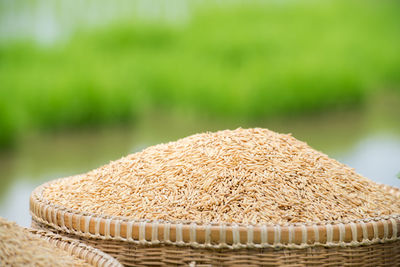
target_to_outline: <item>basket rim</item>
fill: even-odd
[[[32,193],[30,199],[30,212],[33,220],[59,230],[77,235],[99,239],[117,240],[139,244],[154,245],[162,243],[183,246],[219,248],[263,248],[267,247],[280,248],[303,248],[317,246],[331,247],[340,246],[356,246],[400,240],[400,214],[353,220],[345,220],[278,224],[268,223],[248,224],[226,223],[205,223],[189,221],[171,221],[135,219],[128,217],[82,212],[54,204],[44,198],[42,192],[48,186],[61,180],[71,178],[67,177],[47,182],[37,187]],[[400,189],[382,184],[381,186],[400,198]]]
[[[117,261],[116,259],[100,250],[80,242],[76,240],[59,235],[49,231],[38,229],[26,228],[30,233],[42,239],[47,241],[51,244],[58,248],[63,250],[76,257],[83,260],[89,264],[93,266],[104,267],[122,267],[122,264]]]

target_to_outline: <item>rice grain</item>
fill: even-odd
[[[274,223],[315,222],[338,220],[351,220],[395,214],[400,214],[400,199],[387,191],[374,182],[362,176],[349,167],[312,148],[288,134],[281,134],[262,128],[240,129],[226,130],[213,133],[208,132],[194,135],[169,143],[156,145],[125,157],[82,175],[71,177],[52,184],[43,191],[44,197],[54,204],[85,212],[115,216],[124,216],[136,219],[175,221],[193,221],[201,223]]]
[[[48,242],[38,237],[21,227],[0,217],[0,266],[16,266],[14,267],[24,266],[47,267],[47,266],[64,267],[68,266],[85,267],[91,266],[84,261],[76,257],[70,255],[65,251],[58,248],[52,245]]]

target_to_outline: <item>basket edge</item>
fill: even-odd
[[[400,215],[396,215],[359,220],[351,222],[328,222],[324,224],[308,224],[247,226],[233,224],[229,225],[196,224],[170,223],[155,221],[150,222],[130,220],[126,218],[102,216],[71,211],[48,202],[42,196],[42,192],[46,185],[58,181],[56,180],[38,187],[32,192],[30,200],[30,212],[33,219],[38,222],[50,226],[55,229],[80,236],[102,239],[116,240],[146,245],[154,245],[162,243],[180,246],[202,247],[209,248],[229,248],[233,249],[244,248],[304,248],[317,246],[332,247],[339,246],[344,247],[366,245],[400,240],[398,229],[400,225]],[[400,194],[399,189],[383,185],[386,189],[391,190],[396,194]]]
[[[58,248],[63,250],[69,253],[69,254],[77,257],[96,267],[122,267],[122,264],[117,261],[116,259],[100,250],[80,242],[76,240],[59,235],[49,231],[30,228],[25,229],[32,234],[42,239],[47,241]]]

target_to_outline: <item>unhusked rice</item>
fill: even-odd
[[[82,260],[73,256],[70,256],[67,252],[60,249],[43,240],[12,222],[10,222],[0,217],[0,266],[11,266],[16,267],[21,266],[34,266],[39,267],[56,266],[71,266],[88,267],[91,266]]]
[[[61,180],[44,189],[44,197],[55,204],[84,212],[153,220],[239,223],[261,223],[316,222],[331,220],[351,220],[400,213],[400,199],[382,188],[374,182],[358,174],[351,168],[314,149],[288,134],[281,134],[265,129],[264,128],[227,130],[212,133],[209,132],[190,136],[177,141],[150,147],[142,151],[125,157],[82,175]]]

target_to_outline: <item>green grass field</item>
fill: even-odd
[[[254,119],[277,115],[316,112],[342,106],[353,106],[363,104],[373,90],[400,89],[400,21],[399,17],[400,5],[394,1],[328,1],[323,3],[294,1],[280,2],[214,4],[210,2],[199,6],[186,22],[177,23],[133,19],[118,21],[108,26],[89,31],[76,32],[70,40],[50,46],[41,46],[32,41],[0,43],[0,147],[10,145],[26,132],[116,123],[133,122],[147,112],[160,112],[204,114],[214,116]]]

